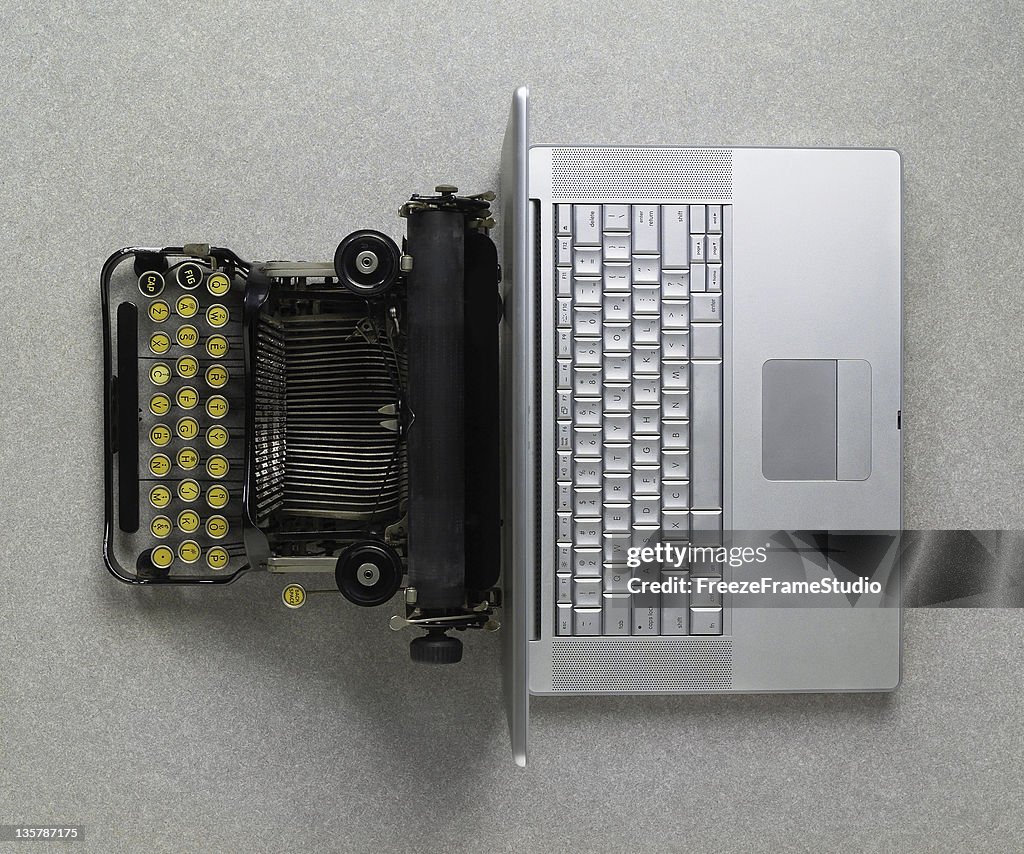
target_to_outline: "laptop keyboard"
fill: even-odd
[[[630,549],[665,543],[681,546],[721,543],[723,463],[722,402],[723,368],[723,205],[559,204],[555,208],[556,368],[556,635],[722,635],[724,614],[720,594],[684,590],[691,574],[714,578],[722,572],[716,564],[673,567],[648,563],[632,570],[626,565]],[[640,582],[671,582],[674,593],[629,592],[633,576]]]

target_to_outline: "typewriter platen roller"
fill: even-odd
[[[104,555],[109,570],[122,581],[140,584],[224,584],[252,570],[327,574],[347,600],[363,607],[399,603],[391,627],[417,629],[410,646],[413,659],[444,664],[461,660],[462,644],[452,631],[496,627],[500,539],[498,432],[498,262],[489,233],[491,193],[465,197],[445,185],[429,196],[414,195],[401,209],[408,231],[401,247],[380,231],[353,231],[338,245],[333,263],[247,262],[228,249],[195,244],[157,249],[129,248],[113,254],[104,265],[101,284],[104,307],[106,466]]]

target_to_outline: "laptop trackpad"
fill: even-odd
[[[862,360],[778,360],[764,362],[762,376],[762,471],[765,478],[777,481],[808,480],[864,480],[869,476],[871,467],[871,380],[869,363]]]

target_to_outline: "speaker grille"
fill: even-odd
[[[582,639],[553,641],[552,686],[555,691],[612,691],[659,692],[677,690],[726,690],[732,688],[732,641],[728,638],[691,638],[690,637],[591,641]]]
[[[552,154],[552,191],[554,197],[570,199],[601,199],[612,198],[635,199],[690,199],[727,200],[732,198],[732,151],[716,149],[600,148],[554,148]]]

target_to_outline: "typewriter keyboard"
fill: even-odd
[[[215,575],[235,570],[244,560],[241,525],[244,443],[244,390],[241,323],[242,297],[240,282],[197,261],[185,261],[164,272],[146,271],[137,279],[141,299],[137,324],[139,435],[139,532],[151,542],[140,555],[140,567],[161,574],[172,572]]]

